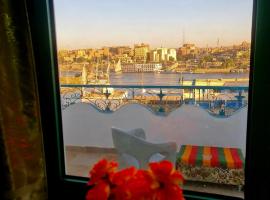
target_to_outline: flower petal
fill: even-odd
[[[107,200],[110,194],[110,188],[109,183],[108,185],[105,181],[101,181],[97,184],[87,192],[86,199],[87,200]]]
[[[160,200],[175,199],[180,200],[184,199],[181,187],[179,185],[183,183],[183,177],[181,173],[175,169],[172,163],[168,161],[160,161],[162,162],[154,163],[150,163],[149,166],[150,166],[148,178],[146,174],[146,176],[148,180],[152,181],[151,186],[153,190],[153,198],[150,200]]]
[[[116,173],[112,176],[112,183],[116,185],[120,185],[124,184],[131,179],[134,178],[137,172],[137,171],[135,167],[129,167],[131,168],[124,169]]]
[[[117,168],[117,163],[115,162],[110,162],[105,159],[102,160],[98,162],[98,163],[94,165],[93,169],[89,172],[90,178],[88,185],[92,185],[96,184],[99,180],[104,179],[108,179],[109,181],[110,176],[114,173]]]
[[[175,185],[169,185],[171,186],[167,186],[164,188],[156,190],[154,196],[153,200],[166,200],[170,199],[177,200],[184,200],[183,193],[181,188]]]
[[[160,161],[162,162],[152,163],[149,164],[150,168],[150,172],[151,172],[154,179],[156,179],[156,181],[160,182],[163,184],[174,184],[178,185],[182,183],[183,183],[183,177],[179,171],[175,170],[173,165],[171,162],[167,161]]]

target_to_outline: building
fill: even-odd
[[[132,50],[129,46],[119,46],[121,47],[116,47],[116,52],[118,55],[122,55],[125,54],[129,55]]]
[[[184,44],[183,46],[178,49],[178,55],[181,56],[194,56],[198,54],[199,52],[198,48],[194,45],[196,44]]]
[[[127,54],[122,54],[118,55],[115,55],[113,58],[113,59],[118,60],[120,60],[122,64],[123,63],[132,63],[133,61],[131,57]]]
[[[160,60],[159,55],[157,51],[158,50],[152,50],[149,55],[149,58],[151,62],[159,62]]]
[[[75,56],[80,57],[84,57],[86,54],[85,50],[81,49],[80,49],[78,50],[77,51],[77,55]]]
[[[131,47],[127,46],[113,46],[115,47],[110,47],[109,49],[110,53],[112,56],[116,55],[120,55],[124,54],[133,55],[133,52]]]
[[[157,62],[172,61],[176,61],[176,50],[171,48],[172,49],[162,48],[158,48],[150,52],[150,61],[153,62]]]
[[[156,72],[161,70],[162,68],[162,64],[160,63],[143,63],[141,64],[123,64],[122,67],[122,72]]]
[[[140,44],[135,44],[134,47],[134,58],[135,62],[140,62],[145,63],[147,60],[148,55],[149,51],[149,45],[147,44],[142,43]]]
[[[177,59],[177,54],[176,49],[170,48],[169,50],[168,48],[167,55],[167,60],[170,61],[176,61]]]

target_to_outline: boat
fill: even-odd
[[[164,72],[164,70],[158,69],[159,70],[154,70],[154,72],[160,74],[162,72]]]
[[[83,84],[100,85],[110,85],[110,64],[108,61],[108,65],[106,71],[104,70],[100,70],[100,64],[98,63],[96,63],[94,72],[88,72],[86,66],[84,66],[82,71],[82,75],[81,79]]]
[[[120,58],[115,66],[115,73],[122,73],[122,68]]]

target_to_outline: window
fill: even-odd
[[[61,116],[59,112],[61,110],[57,94],[56,92],[56,95],[54,97],[54,101],[58,102],[59,103],[54,104],[50,104],[50,102],[53,103],[53,101],[48,100],[47,104],[49,104],[53,107],[57,109],[57,110],[54,111],[56,112],[50,111],[45,112],[43,109],[43,116],[48,119],[49,116],[53,116],[55,117],[51,119],[54,120],[56,119],[56,121],[52,121],[51,127],[52,133],[55,133],[55,129],[59,131],[61,131],[61,125],[59,119],[61,119],[62,118],[58,118]],[[47,76],[52,78],[49,80],[50,84],[42,83],[40,78],[40,81],[39,79],[40,88],[41,88],[45,89],[49,84],[49,88],[54,88],[53,90],[57,91],[58,89],[54,86],[59,86],[57,84],[57,80],[55,80],[55,73],[54,76],[51,76],[50,72],[48,72],[48,70],[39,68],[38,66],[38,74],[43,74],[43,76]],[[64,164],[63,160],[63,156],[64,154],[63,149],[60,149],[64,146],[59,146],[59,147],[58,151],[56,147],[53,147],[55,151],[56,150],[60,153],[56,159],[55,157],[55,160],[48,161],[51,163],[55,163],[55,161],[59,161],[58,159],[62,158],[61,162],[59,163]],[[58,137],[60,136],[51,135],[50,136],[46,136],[46,137],[55,139],[52,141],[50,141],[51,144],[56,145],[63,145],[61,141],[62,139]],[[59,177],[59,176],[68,178],[64,175],[66,174],[62,171],[57,171],[57,169],[53,177],[52,175],[51,178],[52,180],[54,177]],[[36,50],[38,49],[35,50],[37,57],[38,61],[39,59],[39,64],[42,59],[40,56],[39,58],[40,52],[44,51],[42,50]],[[194,89],[194,93],[189,95],[191,98],[197,96],[196,95],[196,91]],[[249,131],[247,132],[250,132],[255,131],[250,126],[249,124]],[[35,39],[35,35],[34,33],[33,40],[35,43],[37,38],[37,35]],[[191,104],[192,103],[198,99],[194,98],[193,98],[193,102],[191,100]],[[49,130],[49,128],[44,128],[44,130]],[[62,170],[64,169],[62,165],[60,169]],[[250,125],[253,121],[249,121]],[[57,144],[55,143],[57,140],[58,138],[58,142]],[[39,7],[40,10],[42,10],[42,7]],[[218,88],[220,90],[225,88]],[[45,41],[47,42],[50,40],[49,39]],[[250,146],[252,147],[252,143],[254,145],[252,142]],[[249,166],[247,166],[247,169],[249,169]],[[45,15],[46,17],[46,12],[44,12]],[[45,19],[43,18],[37,18],[40,19]],[[258,126],[260,123],[257,122]],[[254,69],[256,69],[256,64]],[[162,91],[164,90],[160,90],[158,91]],[[41,99],[41,103],[42,105],[42,101]],[[45,106],[45,102],[43,105]],[[255,124],[256,126],[256,122],[255,120]],[[80,180],[79,178],[76,180]],[[189,193],[187,192],[187,194],[191,194]],[[196,193],[194,194],[198,194],[200,193]],[[54,60],[56,57],[55,55]],[[103,93],[106,93],[106,89],[105,92]],[[250,154],[250,151],[246,151],[249,152]],[[49,155],[48,158],[50,159]],[[68,181],[67,179],[64,180]],[[32,23],[34,23],[33,20]],[[51,27],[54,28],[54,26]],[[189,103],[190,101],[190,100],[188,101]],[[254,106],[254,104],[251,105]],[[54,112],[55,114],[55,115],[53,114]],[[247,141],[250,142],[250,140]],[[247,178],[249,178],[248,175]],[[46,54],[49,55],[51,54]],[[49,61],[45,62],[46,63]],[[254,147],[257,145],[253,146]],[[70,179],[71,177],[69,176]],[[59,125],[60,123],[60,127]]]
[[[132,165],[146,169],[145,161],[167,159],[173,162],[186,178],[186,190],[206,191],[229,196],[243,197],[245,155],[250,57],[252,11],[253,1],[236,1],[228,5],[227,0],[219,1],[191,1],[172,0],[164,5],[164,0],[156,1],[125,1],[121,0],[107,1],[68,1],[54,0],[55,11],[59,77],[62,113],[63,136],[65,156],[65,170],[67,175],[88,177],[89,169],[99,160],[103,158],[118,160],[126,167]],[[139,128],[144,130],[144,139],[129,137],[129,132]],[[112,126],[127,132],[127,136],[119,136]],[[121,67],[126,65],[129,71],[135,67],[135,71],[127,74]],[[162,149],[157,143],[168,144],[167,149]],[[147,151],[150,145],[152,147],[151,156]],[[142,153],[145,160],[138,160]],[[132,142],[138,145],[133,147]],[[187,8],[179,12],[183,7]],[[183,67],[178,65],[184,63]]]

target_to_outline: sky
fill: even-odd
[[[114,46],[127,45],[132,46],[138,43],[149,43],[151,48],[163,47],[174,48],[179,48],[183,43],[193,43],[200,47],[212,46],[216,46],[219,39],[219,45],[227,46],[225,45],[239,44],[243,41],[251,41],[252,10],[253,0],[54,0],[55,17],[56,23],[57,44],[59,49],[98,48],[105,46]]]

